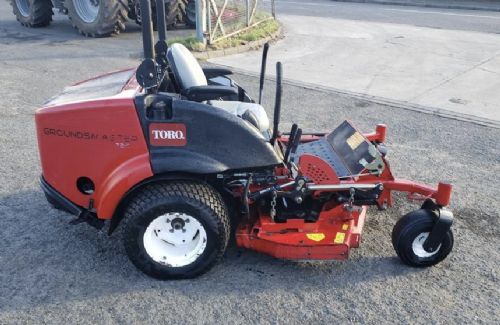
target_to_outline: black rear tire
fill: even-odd
[[[51,0],[10,0],[10,3],[13,8],[13,13],[15,14],[16,18],[23,26],[30,27],[44,27],[49,25],[52,20],[53,12],[53,6]]]
[[[186,14],[187,0],[171,0],[167,3],[166,10],[166,16],[167,26],[174,27],[178,24],[183,24],[186,20]]]
[[[128,5],[128,1],[118,0],[100,0],[96,16],[91,18],[81,16],[77,7],[74,1],[91,1],[89,0],[65,0],[64,4],[68,11],[68,15],[74,28],[78,30],[79,33],[87,37],[106,37],[114,34],[118,34],[125,30],[125,23],[127,19]]]
[[[437,218],[432,211],[422,209],[411,212],[402,217],[395,225],[392,232],[392,244],[397,254],[404,264],[416,267],[426,267],[434,265],[445,259],[452,250],[454,242],[453,234],[450,228],[447,232],[444,239],[436,251],[430,253],[423,250],[422,244],[425,240],[432,229]]]
[[[177,24],[181,24],[185,23],[189,25],[187,14],[188,5],[187,2],[189,0],[171,0],[165,3],[166,21],[166,25],[168,29],[173,29]],[[133,12],[129,16],[134,19],[137,24],[140,25],[142,20],[139,2],[136,2],[134,8]],[[152,2],[152,19],[153,29],[157,32],[157,20],[156,7],[155,2]],[[195,17],[194,19],[194,24],[196,24]],[[195,13],[193,10],[193,16]],[[194,11],[194,5],[193,8]]]
[[[186,7],[186,25],[190,27],[196,27],[196,4],[195,0],[189,0]]]
[[[227,209],[220,194],[207,184],[194,181],[175,181],[164,183],[158,183],[146,186],[132,199],[125,211],[124,230],[124,245],[128,256],[133,264],[144,273],[155,278],[164,280],[169,279],[193,278],[209,270],[217,261],[221,259],[226,249],[230,235],[230,222]],[[196,259],[183,266],[174,266],[168,261],[163,262],[150,255],[145,247],[145,234],[149,226],[157,219],[171,213],[179,213],[188,215],[193,218],[201,225],[206,233],[206,246]],[[166,243],[170,244],[166,240],[162,239]]]

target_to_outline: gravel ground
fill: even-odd
[[[463,122],[371,103],[346,96],[287,84],[284,89],[283,130],[296,121],[306,130],[330,130],[347,118],[363,130],[371,131],[376,123],[387,123],[389,155],[393,171],[397,176],[434,184],[441,179],[451,181],[455,186],[452,208],[457,218],[454,227],[455,249],[444,262],[433,268],[416,269],[401,265],[390,244],[390,231],[399,216],[415,208],[400,195],[395,208],[385,212],[371,210],[361,247],[353,251],[349,261],[313,263],[283,261],[231,246],[223,261],[207,274],[194,280],[162,282],[144,276],[129,263],[121,244],[119,231],[110,237],[85,225],[69,226],[70,215],[50,208],[37,184],[40,172],[33,116],[35,109],[69,83],[111,70],[138,64],[128,54],[139,46],[137,33],[125,34],[119,38],[91,40],[83,39],[69,31],[57,31],[65,25],[43,30],[21,29],[8,12],[6,2],[0,3],[0,107],[0,239],[0,324],[39,323],[224,323],[303,323],[307,321],[369,323],[497,323],[500,318],[499,280],[500,250],[499,240],[500,180],[500,130]],[[236,78],[256,95],[257,78],[236,74]],[[273,86],[269,81],[266,90],[265,106],[272,107]]]

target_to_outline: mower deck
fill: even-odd
[[[307,222],[302,219],[290,219],[283,223],[276,223],[267,215],[262,215],[254,222],[242,222],[236,232],[236,239],[238,246],[247,248],[279,258],[299,260],[323,260],[334,259],[343,260],[348,258],[349,249],[359,247],[363,226],[365,221],[367,208],[363,206],[353,212],[347,212],[342,205],[322,212],[317,222]]]

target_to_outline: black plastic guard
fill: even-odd
[[[369,148],[372,144],[355,128],[348,121],[344,121],[340,126],[336,128],[333,132],[326,136],[328,142],[339,157],[340,157],[344,164],[351,174],[357,174],[365,169],[365,165],[371,163],[375,158],[369,152]],[[365,164],[361,164],[361,161],[365,161]]]
[[[136,96],[136,107],[143,129],[146,141],[149,147],[151,163],[154,174],[160,174],[170,172],[182,172],[198,174],[207,174],[223,172],[228,170],[255,169],[279,165],[282,161],[271,144],[256,128],[239,117],[213,106],[174,98],[166,94],[145,96]],[[151,124],[163,124],[169,124],[182,125],[185,129],[185,143],[180,146],[159,146],[153,145],[149,129]],[[167,104],[166,109],[172,112],[172,116],[164,119],[156,119],[149,113],[154,107],[146,105],[144,99],[152,96],[159,97],[146,102],[158,102],[162,96]]]
[[[330,164],[335,170],[339,177],[343,177],[358,174],[364,170],[366,166],[374,161],[375,157],[371,154],[369,150],[372,145],[357,129],[352,126],[350,122],[345,121],[332,132],[319,140],[303,144],[298,147],[294,160],[296,163],[301,154],[310,154],[321,158]]]
[[[45,195],[48,202],[56,208],[67,212],[76,216],[80,216],[83,210],[83,209],[73,203],[61,194],[56,190],[41,176],[40,179],[40,185]]]

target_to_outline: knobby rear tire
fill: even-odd
[[[192,278],[208,271],[215,263],[221,259],[226,249],[230,235],[230,221],[227,208],[220,194],[209,185],[201,182],[193,181],[172,181],[168,182],[146,185],[131,201],[125,211],[124,220],[124,244],[127,254],[134,265],[149,276],[160,279],[169,279]],[[206,247],[202,254],[190,264],[184,266],[174,267],[170,265],[156,262],[147,252],[144,246],[144,234],[148,226],[159,217],[170,212],[185,213],[196,219],[203,227],[207,235]]]
[[[25,0],[28,7],[24,10],[18,6],[18,2],[15,0],[9,0],[12,7],[17,20],[24,26],[29,27],[45,27],[49,25],[52,20],[53,12],[53,6],[51,0]],[[25,14],[22,12],[25,11]]]
[[[75,7],[74,0],[65,0],[64,4],[68,11],[68,16],[71,21],[73,27],[79,31],[79,33],[87,37],[106,37],[114,34],[118,34],[125,30],[125,23],[127,20],[128,6],[128,2],[124,0],[110,0],[100,1],[97,16],[93,22],[85,22],[79,15]]]

